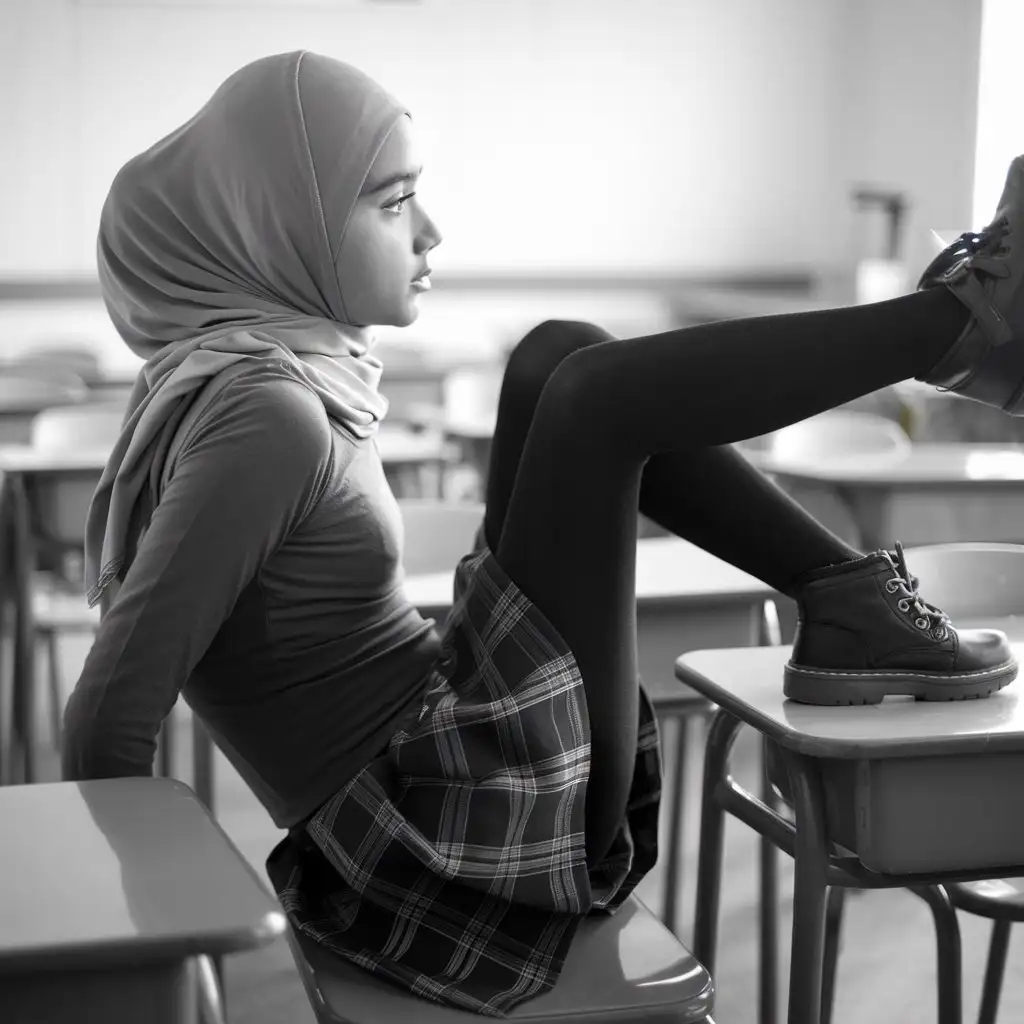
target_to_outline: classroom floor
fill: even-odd
[[[838,972],[834,1024],[922,1024],[935,1021],[935,945],[929,909],[918,898],[899,889],[856,893],[848,900]],[[716,1024],[752,1024],[756,1019],[757,910],[757,844],[753,833],[743,824],[728,818],[715,1014]],[[230,1020],[243,1024],[316,1024],[286,943],[282,938],[264,949],[225,960],[227,995]],[[269,886],[263,860],[281,835],[232,767],[217,752],[215,805],[221,826]],[[962,914],[964,1021],[975,1021],[990,930],[989,922]],[[689,941],[692,927],[700,750],[690,749],[688,761],[687,812],[681,915],[683,942]],[[1024,1019],[1024,937],[1019,926],[1012,936],[999,1020],[1006,1023]],[[790,859],[780,854],[780,1021],[785,1019],[788,938],[791,921],[792,872]],[[743,733],[737,741],[733,773],[742,784],[753,788],[757,749],[753,734]],[[187,708],[179,702],[179,777],[190,782],[191,738]],[[642,884],[638,894],[654,909],[661,907],[662,871],[659,866]],[[41,781],[59,780],[58,755],[45,744],[41,756]],[[76,678],[74,640],[68,638],[65,669],[66,687]],[[43,737],[50,736],[43,721]]]

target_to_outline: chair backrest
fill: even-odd
[[[87,402],[76,405],[55,407],[44,410],[34,417],[32,424],[31,443],[34,447],[49,451],[71,448],[112,448],[119,435],[127,404],[123,402]]]
[[[19,368],[0,366],[0,412],[41,409],[46,407],[79,402],[87,397],[87,386],[77,375],[69,371],[53,374],[26,367]]]
[[[476,503],[447,501],[435,499],[408,498],[397,500],[403,520],[405,534],[403,564],[407,574],[413,575],[452,570],[463,557],[472,551],[477,532],[483,521],[484,505]]]
[[[58,374],[64,372],[72,372],[87,382],[97,378],[100,374],[100,359],[93,348],[63,344],[50,344],[46,343],[21,354],[5,365]]]
[[[33,418],[31,428],[31,445],[39,450],[57,452],[71,450],[94,449],[111,450],[119,434],[125,410],[125,402],[84,403],[45,409]],[[38,479],[33,490],[36,522],[40,539],[62,546],[79,547],[83,542],[88,510],[93,494],[100,479],[101,471],[77,470],[73,472],[45,475]]]
[[[771,458],[786,460],[833,458],[845,455],[874,454],[902,456],[911,450],[911,440],[897,423],[878,415],[840,410],[830,410],[781,429],[768,436],[767,450]]]
[[[993,543],[969,542],[930,545],[904,549],[909,572],[917,577],[922,598],[948,614],[956,625],[957,618],[976,618],[1024,615],[1024,545]]]

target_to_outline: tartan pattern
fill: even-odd
[[[559,635],[484,548],[462,560],[456,572],[455,598],[439,657],[429,674],[419,716],[394,734],[387,748],[269,854],[266,868],[291,925],[352,962],[424,998],[487,1016],[499,1016],[555,985],[578,922],[590,911],[613,913],[655,863],[661,775],[659,742],[653,710],[642,686],[635,771],[625,819],[606,859],[589,872],[585,864],[584,799],[591,750],[583,684],[575,660]]]

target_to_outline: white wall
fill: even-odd
[[[1021,40],[1024,36],[1024,5],[1018,0],[985,0],[981,39],[981,73],[979,77],[979,113],[977,131],[977,162],[974,187],[972,224],[980,227],[990,220],[1004,186],[1008,164],[1013,157],[1024,152],[1024,124],[1020,110],[1021,78]]]
[[[913,237],[924,237],[924,227],[966,224],[970,210],[979,3],[975,0],[428,0],[395,4],[356,0],[260,3],[226,0],[0,0],[0,276],[91,274],[97,215],[111,178],[122,162],[191,115],[231,70],[264,53],[304,47],[346,59],[368,71],[413,108],[427,162],[421,189],[446,237],[434,260],[438,270],[520,272],[550,268],[663,274],[798,269],[827,272],[848,264],[854,238],[847,194],[852,182],[869,179],[911,192]]]

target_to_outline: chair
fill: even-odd
[[[594,917],[584,922],[572,947],[563,974],[556,988],[519,1008],[508,1019],[536,1022],[572,1020],[583,1024],[623,1024],[634,1021],[709,1024],[713,988],[709,975],[635,896],[612,918]],[[444,1024],[479,1019],[476,1015],[431,1004],[376,979],[370,973],[349,964],[290,927],[286,936],[312,1007],[320,1024],[404,1024],[411,1019],[426,1024]],[[405,533],[404,566],[411,575],[451,570],[474,546],[485,508],[481,504],[419,499],[398,499]]]
[[[898,424],[879,415],[838,410],[830,410],[780,429],[769,435],[768,452],[773,463],[848,456],[865,454],[901,456],[909,450],[911,442]]]
[[[516,1008],[506,1019],[540,1024],[569,1021],[579,1024],[670,1024],[712,1024],[713,983],[708,973],[636,897],[630,897],[617,913],[609,917],[591,917],[582,922],[567,957],[561,977],[553,989]],[[362,969],[352,965],[289,927],[286,935],[318,1024],[457,1024],[481,1019],[478,1015],[430,1003],[382,981]]]
[[[956,624],[1020,616],[1020,629],[1007,629],[1012,639],[1024,639],[1024,545],[967,542],[923,546],[906,550],[908,568],[920,581],[924,599],[946,612]],[[1008,950],[1010,923],[1024,920],[1024,878],[944,884],[951,901],[958,909],[994,920],[978,1018],[979,1024],[994,1024]],[[845,890],[839,886],[828,891],[822,1024],[829,1024]]]
[[[37,571],[30,585],[34,638],[44,642],[47,650],[51,734],[54,744],[59,746],[62,709],[62,685],[58,644],[61,634],[91,632],[98,630],[100,616],[98,608],[89,608],[83,596],[83,545],[88,508],[101,473],[95,470],[68,471],[37,476],[32,489],[32,520],[38,528],[33,542],[46,567]],[[39,452],[95,449],[105,452],[112,448],[119,435],[126,408],[124,399],[47,408],[32,419],[30,443]],[[174,774],[175,733],[173,716],[167,717],[159,737],[159,770],[163,776]],[[198,796],[212,809],[212,793],[208,787],[209,775],[202,757],[211,753],[210,743],[195,743],[197,763],[194,768]],[[193,718],[193,735],[207,736],[202,723]],[[32,682],[15,680],[15,689]]]
[[[31,597],[36,638],[43,641],[47,648],[52,738],[59,746],[62,701],[58,640],[62,633],[95,632],[99,624],[99,610],[87,606],[82,590],[82,553],[88,508],[100,475],[97,471],[75,471],[38,479],[32,495],[34,510],[32,518],[39,528],[34,543],[50,568],[38,570],[32,582]],[[125,410],[122,403],[83,403],[43,410],[32,421],[30,442],[33,448],[45,452],[87,448],[110,449],[119,434]]]
[[[65,371],[55,374],[32,367],[0,364],[0,444],[24,444],[29,442],[32,419],[42,410],[50,407],[76,404],[86,400],[88,393],[84,381],[74,373]]]
[[[8,362],[3,366],[23,368],[55,375],[62,372],[75,374],[88,384],[100,375],[100,361],[94,349],[90,347],[58,343],[56,344],[43,343],[34,345],[32,349],[21,354]]]

